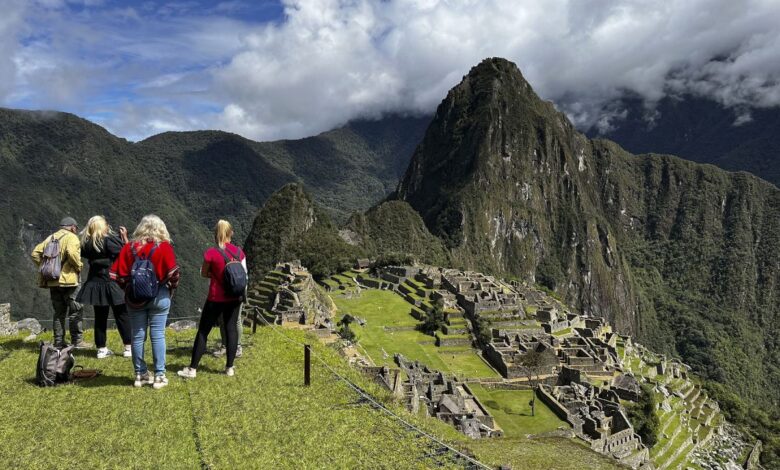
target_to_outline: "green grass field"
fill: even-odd
[[[312,369],[312,386],[302,386],[302,349],[265,326],[256,334],[244,334],[244,357],[237,360],[237,377],[229,378],[220,373],[224,366],[223,360],[205,356],[196,379],[189,381],[175,377],[175,371],[188,363],[193,332],[168,333],[168,363],[170,386],[161,390],[132,388],[132,367],[129,359],[117,357],[97,361],[92,350],[77,353],[77,362],[88,368],[102,368],[104,376],[58,387],[42,389],[33,384],[37,344],[23,342],[17,338],[0,338],[0,390],[4,398],[0,407],[0,468],[162,468],[169,469],[368,468],[452,468],[451,460],[440,467],[431,459],[428,441],[405,429],[396,421],[358,401],[355,393],[315,360]],[[514,468],[575,470],[580,468],[617,469],[613,462],[568,439],[500,439],[473,441],[437,419],[411,415],[372,382],[347,365],[336,352],[298,330],[283,330],[283,336],[311,343],[316,354],[341,373],[380,399],[398,415],[492,466],[507,464]],[[119,337],[112,331],[109,346],[119,351]]]
[[[412,360],[418,360],[432,368],[463,377],[498,377],[497,373],[492,369],[469,346],[439,348],[434,345],[435,338],[412,329],[406,330],[389,330],[384,327],[406,327],[413,328],[419,322],[410,315],[411,305],[394,292],[371,289],[362,291],[361,296],[350,299],[335,297],[334,301],[339,309],[338,316],[348,314],[366,319],[366,326],[352,325],[359,339],[360,346],[377,365],[393,365],[393,354],[400,353]]]
[[[506,438],[523,437],[529,434],[539,434],[555,430],[561,427],[570,428],[569,424],[561,420],[540,400],[536,399],[535,410],[535,415],[531,417],[531,409],[529,404],[533,392],[529,390],[503,390],[486,388],[479,384],[468,384],[482,404],[486,406],[499,425],[504,431]]]

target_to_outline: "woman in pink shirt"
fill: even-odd
[[[236,354],[238,338],[238,329],[237,324],[242,298],[229,295],[225,290],[224,281],[224,272],[227,261],[240,261],[246,272],[246,263],[245,256],[241,248],[232,244],[233,229],[230,223],[224,220],[219,220],[215,228],[215,241],[217,245],[206,250],[201,271],[202,276],[210,279],[209,292],[202,313],[194,344],[190,366],[185,368],[178,372],[179,376],[187,378],[195,378],[198,365],[203,354],[205,353],[208,335],[221,316],[226,330],[227,359],[225,372],[229,377],[234,375],[234,361]]]

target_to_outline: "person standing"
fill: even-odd
[[[76,299],[79,303],[93,305],[95,317],[94,333],[98,359],[103,359],[114,354],[107,346],[107,324],[109,309],[112,310],[120,336],[124,345],[124,357],[131,357],[131,337],[130,324],[124,300],[124,293],[117,283],[110,279],[109,270],[122,248],[128,241],[126,227],[120,227],[118,235],[111,230],[104,217],[100,216],[90,218],[85,228],[81,233],[81,252],[83,257],[88,260],[89,268],[87,279],[80,289]]]
[[[66,217],[61,220],[59,230],[48,237],[34,248],[31,254],[32,259],[39,268],[38,277],[38,283],[40,287],[49,289],[52,304],[54,311],[53,330],[55,347],[62,347],[66,346],[65,337],[65,323],[68,319],[71,341],[76,349],[86,349],[92,346],[83,340],[82,314],[83,308],[76,299],[80,281],[80,273],[83,267],[81,259],[80,244],[77,234],[79,224],[71,217]],[[46,269],[46,275],[41,270],[43,264],[50,266],[57,265],[52,269]],[[48,253],[56,244],[60,245],[58,253]]]
[[[110,277],[118,282],[125,290],[125,299],[130,319],[132,342],[131,350],[135,376],[134,387],[141,387],[145,384],[152,384],[156,390],[167,386],[166,369],[166,350],[165,331],[166,323],[171,304],[172,293],[178,285],[180,273],[169,233],[164,222],[157,215],[148,215],[143,217],[133,233],[132,240],[123,247],[110,271]],[[146,299],[135,298],[133,292],[139,287],[135,284],[148,266],[148,261],[153,266],[154,283],[144,286],[147,291],[156,290],[152,298]],[[150,374],[144,358],[144,347],[148,329],[151,340],[154,368],[154,377]],[[134,271],[134,266],[142,268]],[[145,276],[144,280],[151,279]]]
[[[235,375],[234,364],[238,342],[238,317],[242,300],[242,295],[231,294],[225,284],[225,272],[227,264],[231,262],[240,262],[246,276],[246,258],[240,247],[232,244],[233,229],[230,223],[224,220],[219,220],[216,225],[214,235],[216,246],[205,250],[203,264],[201,270],[201,275],[210,279],[208,296],[202,311],[201,317],[193,348],[190,366],[178,371],[178,375],[185,378],[195,378],[199,363],[206,349],[208,335],[220,317],[225,328],[226,346],[226,363],[225,374],[231,377]]]

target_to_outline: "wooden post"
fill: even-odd
[[[257,329],[258,319],[258,314],[257,309],[254,309],[253,322],[252,329],[252,333],[255,334]]]
[[[310,383],[310,345],[305,343],[304,348],[304,385],[309,387]]]

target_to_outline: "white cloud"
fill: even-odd
[[[326,130],[357,116],[371,116],[390,111],[430,111],[475,63],[488,56],[501,56],[515,61],[540,95],[556,101],[581,126],[596,124],[609,127],[609,119],[621,117],[620,109],[603,112],[603,107],[628,89],[646,98],[649,107],[667,93],[691,92],[713,97],[727,105],[770,106],[780,105],[780,30],[774,22],[780,15],[780,2],[760,1],[703,0],[598,2],[594,1],[551,2],[408,0],[377,2],[368,0],[290,0],[286,2],[287,22],[260,28],[244,38],[246,48],[216,73],[216,86],[226,103],[219,125],[258,138],[298,137]]]
[[[14,92],[16,80],[16,65],[15,58],[18,47],[18,36],[20,29],[23,9],[20,1],[1,1],[0,5],[3,11],[0,17],[0,102],[9,95]]]
[[[653,104],[665,95],[688,93],[711,97],[739,111],[747,119],[751,107],[780,106],[780,29],[775,24],[780,15],[780,2],[771,0],[669,0],[571,1],[458,0],[284,0],[285,18],[262,25],[239,19],[258,4],[244,1],[151,3],[117,9],[109,2],[86,0],[37,0],[18,24],[22,0],[14,1],[0,20],[0,100],[31,107],[62,108],[92,117],[125,137],[139,138],[164,129],[220,128],[258,139],[295,138],[325,131],[356,117],[375,117],[390,112],[430,112],[471,67],[486,57],[499,56],[515,61],[541,97],[555,101],[581,127],[596,125],[605,130],[626,114],[613,103],[628,90],[646,99],[647,117],[654,116]],[[75,9],[67,6],[75,1],[83,4]]]

